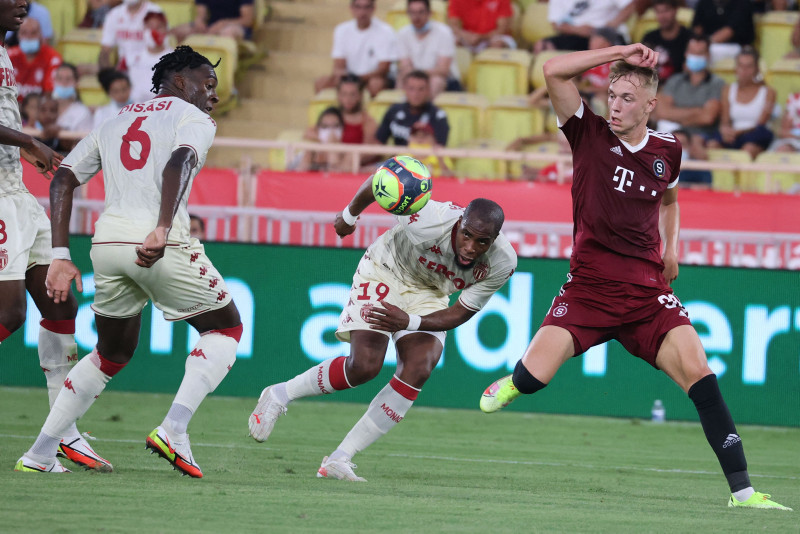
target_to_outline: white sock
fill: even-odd
[[[358,452],[363,450],[389,431],[404,418],[417,396],[420,390],[408,385],[395,376],[374,398],[365,414],[353,427],[336,450],[330,455],[330,459],[350,459]]]
[[[174,400],[174,404],[180,405],[188,409],[191,413],[185,421],[187,425],[192,414],[196,413],[198,407],[208,394],[214,391],[224,378],[235,362],[238,343],[235,338],[212,332],[202,335],[186,360],[184,377]],[[180,425],[182,421],[177,421]]]
[[[95,348],[92,353],[81,359],[68,374],[64,382],[64,386],[59,393],[43,426],[41,432],[52,438],[62,439],[74,424],[89,408],[104,389],[111,377],[100,370],[100,360]],[[55,456],[58,441],[56,447],[45,454],[48,458]]]
[[[189,421],[194,413],[189,408],[177,403],[173,403],[161,426],[167,425],[175,434],[185,434],[187,430]]]
[[[39,329],[38,350],[40,365],[46,378],[48,392],[49,406],[52,407],[60,391],[69,372],[78,361],[77,346],[73,333],[59,333],[50,329],[59,323],[64,323],[68,321],[49,321],[43,320]],[[74,424],[66,431],[65,436],[75,436],[80,434]],[[70,321],[72,327],[74,328],[74,322]]]
[[[332,393],[337,390],[348,389],[352,387],[347,380],[344,369],[346,357],[338,357],[326,360],[291,379],[285,383],[287,397],[289,402],[300,398]]]
[[[733,495],[737,501],[742,502],[748,500],[755,492],[754,488],[748,487],[733,493]]]

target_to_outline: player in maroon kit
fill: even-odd
[[[566,360],[610,339],[617,339],[626,349],[673,379],[695,403],[705,435],[717,456],[732,492],[728,506],[792,510],[769,500],[769,496],[752,490],[742,444],[713,372],[708,368],[705,352],[683,306],[668,285],[678,276],[677,254],[679,219],[677,199],[681,144],[671,135],[652,131],[645,126],[656,104],[658,54],[640,43],[572,53],[553,58],[543,65],[546,83],[560,126],[573,151],[574,175],[572,188],[574,229],[570,273],[540,327],[513,373],[488,386],[481,400],[481,409],[489,414],[501,409],[521,394],[531,394],[545,387]],[[573,80],[589,69],[613,61],[608,94],[609,121],[594,114],[581,100]],[[663,230],[664,256],[659,227]]]

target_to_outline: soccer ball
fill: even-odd
[[[424,164],[410,156],[396,156],[385,161],[372,178],[372,190],[374,198],[383,209],[395,215],[411,215],[422,209],[431,197],[432,182],[430,173]]]

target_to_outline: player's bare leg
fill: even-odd
[[[560,367],[575,354],[574,342],[571,333],[562,327],[547,325],[539,329],[530,343],[522,358],[517,364],[513,373],[499,379],[490,385],[484,392],[481,398],[480,405],[481,410],[487,413],[492,413],[501,409],[509,404],[521,394],[531,394],[544,388],[554,376]]]
[[[730,413],[720,391],[716,377],[708,366],[705,352],[694,328],[684,324],[673,329],[666,335],[657,355],[656,364],[686,392],[695,405],[706,437],[718,459],[729,485],[732,494],[728,505],[732,507],[737,506],[792,510],[769,500],[769,496],[755,491],[751,485],[741,439],[737,431]]]
[[[131,359],[138,343],[141,320],[141,313],[133,317],[121,319],[96,316],[95,321],[98,334],[98,342],[94,350],[78,362],[68,374],[63,387],[57,397],[37,439],[33,445],[20,461],[24,464],[27,459],[42,463],[54,460],[61,441],[75,422],[82,417],[104,389],[108,381],[122,369]],[[103,466],[98,466],[97,470],[112,471],[112,465],[106,462]]]
[[[364,416],[357,422],[334,452],[330,455],[324,458],[317,476],[355,481],[365,481],[352,471],[356,466],[352,462],[353,455],[363,450],[385,434],[404,418],[441,357],[443,346],[437,338],[427,333],[407,334],[397,341],[398,365],[397,372],[388,385],[379,392],[370,404]]]
[[[350,355],[328,359],[310,368],[306,371],[287,381],[267,387],[262,392],[257,404],[249,418],[249,427],[250,435],[259,442],[267,441],[279,416],[286,413],[288,404],[292,401],[302,398],[321,395],[358,386],[374,378],[381,371],[389,340],[388,335],[368,330],[356,330],[351,332]]]

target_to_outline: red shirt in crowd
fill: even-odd
[[[464,30],[479,34],[487,34],[496,29],[498,18],[510,18],[513,14],[510,0],[450,0],[448,3],[448,16],[452,18],[456,18],[460,20]]]
[[[8,50],[8,54],[13,66],[19,92],[19,102],[30,93],[52,92],[54,84],[53,80],[56,69],[62,64],[62,58],[56,50],[43,42],[40,49],[31,62],[18,46],[13,47]]]

